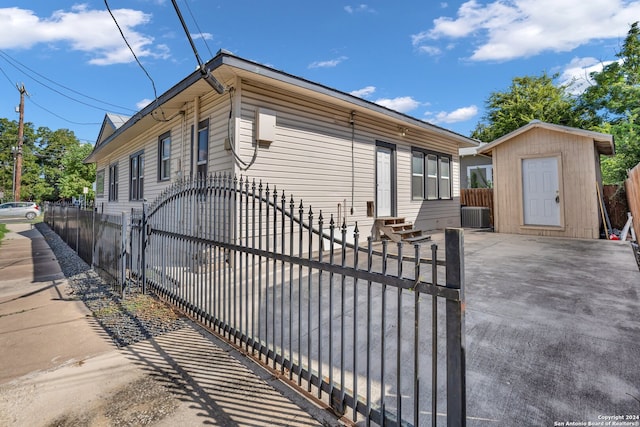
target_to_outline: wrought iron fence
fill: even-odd
[[[352,233],[346,223],[339,223],[267,185],[224,175],[213,175],[205,179],[181,182],[171,187],[143,211],[132,213],[132,247],[140,269],[133,273],[147,285],[296,386],[329,404],[338,414],[380,425],[436,425],[439,417],[449,425],[465,424],[464,366],[462,230],[446,230],[446,262],[438,260],[438,247],[382,243],[378,246],[369,238],[361,243],[357,223]]]
[[[402,245],[361,239],[357,224],[341,223],[265,184],[224,175],[213,175],[205,179],[180,182],[167,189],[154,203],[125,217],[93,214],[92,241],[77,237],[74,248],[91,246],[93,264],[108,278],[123,288],[133,280],[163,297],[263,364],[285,381],[352,420],[381,425],[464,425],[466,420],[464,338],[464,277],[462,229],[446,229],[445,260],[438,259],[438,246]],[[54,210],[45,212],[45,219],[60,236],[86,236],[75,228],[88,227],[85,221],[76,227],[69,211]]]
[[[124,291],[128,281],[125,274],[128,270],[126,266],[127,259],[125,258],[127,241],[126,232],[128,223],[126,215],[116,215],[100,214],[92,210],[83,210],[75,206],[67,206],[52,204],[44,204],[44,220],[69,246],[75,250],[82,259],[97,270],[104,279],[114,287]]]

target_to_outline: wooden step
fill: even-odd
[[[376,238],[381,239],[391,240],[395,242],[403,242],[414,243],[422,241],[430,240],[431,236],[427,236],[423,234],[422,230],[416,229],[411,222],[407,222],[405,217],[379,217],[375,219]]]
[[[408,230],[413,228],[413,224],[405,222],[403,223],[394,224],[388,225],[384,225],[394,230]]]
[[[431,240],[431,236],[422,234],[422,235],[405,239],[403,239],[403,242],[410,243],[420,243],[424,241],[429,241]]]
[[[406,223],[406,221],[404,217],[379,217],[375,220],[381,225],[386,225],[399,224]]]

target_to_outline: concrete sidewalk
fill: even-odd
[[[229,347],[195,325],[118,350],[82,302],[69,298],[67,282],[51,250],[40,233],[29,224],[7,224],[10,231],[0,245],[0,381],[0,426],[132,425],[191,426],[203,424],[225,426],[293,426],[338,425],[337,420],[325,411],[314,406],[251,362],[244,360]]]

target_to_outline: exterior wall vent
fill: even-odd
[[[490,209],[487,207],[461,207],[461,226],[469,228],[490,228]]]

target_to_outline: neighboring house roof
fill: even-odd
[[[335,104],[347,105],[355,111],[362,109],[385,116],[399,124],[418,127],[447,137],[457,142],[459,147],[472,147],[477,145],[476,141],[459,134],[349,94],[236,56],[221,49],[204,67],[223,81],[235,77],[244,77],[289,89],[293,87],[299,91]],[[211,86],[203,80],[201,72],[199,68],[159,97],[156,102],[152,102],[118,127],[108,114],[104,121],[109,120],[115,129],[112,133],[103,126],[93,151],[84,162],[95,162],[97,154],[102,151],[110,152],[109,144],[120,139],[126,140],[152,127],[158,121],[179,113],[186,103],[191,101],[196,97],[211,92]]]
[[[479,155],[483,157],[490,157],[484,154],[480,154],[478,151],[482,148],[487,144],[481,142],[479,146],[475,147],[464,147],[459,149],[459,157],[475,156]]]
[[[587,130],[543,122],[538,120],[535,120],[520,128],[499,138],[490,143],[478,148],[478,153],[483,154],[491,155],[491,151],[497,146],[511,139],[532,129],[538,128],[586,137],[593,140],[599,154],[607,155],[611,155],[615,154],[615,145],[613,136],[609,134],[605,134]]]
[[[106,113],[103,122],[97,139],[96,146],[102,143],[106,139],[115,133],[115,131],[123,125],[130,117],[113,113]]]

